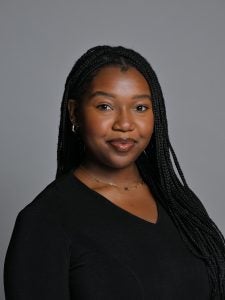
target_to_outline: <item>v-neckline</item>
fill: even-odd
[[[156,201],[157,213],[157,219],[155,223],[149,221],[141,217],[130,212],[114,203],[104,196],[96,191],[87,186],[86,184],[74,175],[74,170],[73,168],[70,172],[70,174],[72,178],[73,181],[78,183],[83,189],[84,190],[88,192],[93,194],[103,201],[106,205],[110,206],[114,209],[125,215],[130,218],[139,222],[140,223],[146,224],[150,226],[157,227],[161,221],[161,209],[160,204],[157,199]]]

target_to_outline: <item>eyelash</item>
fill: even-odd
[[[145,105],[140,104],[136,106],[136,108],[138,112],[143,112],[148,110],[149,108],[149,107]],[[101,104],[97,106],[98,109],[102,111],[106,111],[110,110],[105,108],[107,107],[111,109],[113,108],[109,106],[111,105],[105,104]],[[142,109],[140,110],[137,109],[138,107],[142,107]]]
[[[112,108],[107,104],[101,104],[97,106],[98,109],[104,111],[109,110],[107,109],[102,108],[104,107],[108,107]]]
[[[148,110],[150,108],[148,106],[144,105],[137,105],[137,107],[135,108],[141,107],[145,109],[143,110],[137,110],[143,112]]]

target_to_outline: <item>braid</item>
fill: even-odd
[[[189,187],[185,179],[169,139],[168,128],[165,104],[162,92],[156,74],[145,58],[133,50],[125,48],[121,46],[116,47],[106,46],[97,46],[89,50],[76,62],[67,78],[61,106],[61,116],[59,130],[57,156],[57,168],[56,179],[67,172],[73,167],[77,167],[80,163],[84,155],[83,146],[79,133],[75,134],[71,132],[71,124],[68,113],[68,99],[75,99],[81,101],[84,94],[93,78],[102,67],[109,65],[115,65],[124,70],[130,66],[134,67],[144,76],[150,87],[151,91],[154,116],[154,131],[149,144],[145,150],[145,155],[143,154],[137,159],[137,165],[146,181],[150,186],[152,191],[161,202],[171,217],[186,245],[193,254],[204,261],[207,268],[211,289],[211,299],[225,299],[225,240],[222,234],[215,224],[208,215],[205,208],[199,199]],[[180,180],[175,172],[172,162],[172,159],[180,178]]]

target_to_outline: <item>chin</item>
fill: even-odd
[[[117,169],[121,169],[126,168],[132,165],[136,162],[136,158],[134,159],[124,159],[124,156],[122,159],[118,160],[109,160],[102,162],[106,165],[111,168]]]

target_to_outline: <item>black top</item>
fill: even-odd
[[[4,274],[6,300],[128,300],[142,300],[146,299],[161,300],[208,300],[210,292],[207,272],[205,264],[188,250],[181,238],[174,224],[159,200],[157,200],[158,214],[158,219],[156,224],[144,220],[119,207],[88,187],[73,176],[72,171],[48,185],[39,195],[18,214],[6,256]]]

